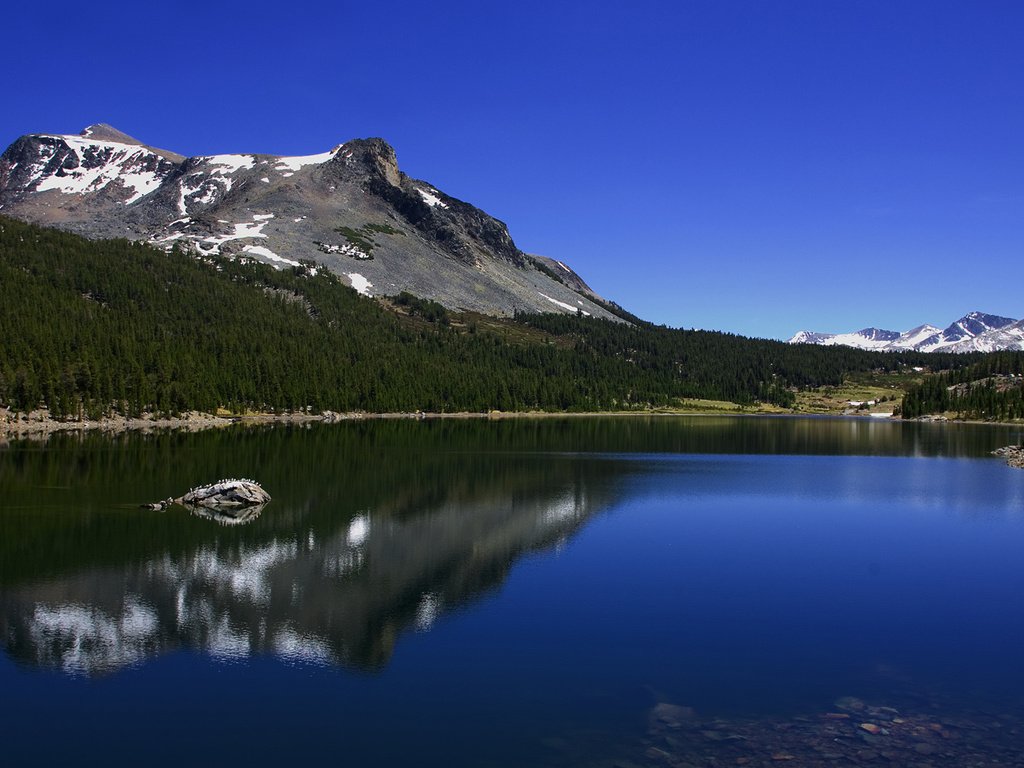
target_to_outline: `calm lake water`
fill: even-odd
[[[45,444],[19,441],[0,449],[0,747],[6,765],[94,762],[142,764],[324,762],[334,765],[430,766],[965,765],[1024,765],[1024,474],[987,455],[995,448],[1024,440],[1021,428],[836,419],[675,417],[500,421],[374,422],[151,435],[55,437]],[[227,475],[255,478],[274,499],[251,519],[227,521],[137,507]]]

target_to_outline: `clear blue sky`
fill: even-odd
[[[481,2],[195,3],[69,3],[58,0],[39,7],[19,3],[5,12],[4,89],[0,145],[32,132],[76,132],[92,122],[107,122],[143,141],[190,155],[220,152],[315,153],[354,137],[381,136],[395,146],[402,169],[505,220],[521,249],[562,259],[575,267],[597,291],[654,322],[784,339],[797,330],[846,331],[873,324],[901,331],[921,322],[948,323],[971,309],[1024,318],[1024,4],[1015,0],[703,0],[699,2]]]

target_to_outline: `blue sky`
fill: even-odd
[[[973,309],[1024,318],[1024,3],[999,0],[704,0],[700,2],[405,2],[84,4],[55,1],[40,9],[21,4],[7,12],[0,145],[32,132],[76,132],[89,123],[106,122],[148,143],[191,155],[221,152],[316,153],[354,137],[381,136],[395,146],[402,169],[504,220],[521,249],[566,260],[599,292],[654,322],[783,339],[801,328],[842,332],[873,324],[900,331],[922,322],[944,324]]]

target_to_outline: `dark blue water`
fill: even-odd
[[[802,452],[728,452],[730,428],[691,418],[673,425],[697,442],[703,428],[711,452],[668,451],[661,431],[648,452],[631,428],[627,451],[611,450],[619,434],[572,436],[573,425],[525,438],[507,425],[370,428],[358,433],[274,430],[228,437],[186,436],[7,448],[4,471],[2,625],[7,653],[0,661],[0,722],[5,762],[46,764],[97,760],[168,765],[189,761],[267,764],[296,759],[358,765],[552,765],[669,764],[651,755],[650,711],[660,702],[693,708],[705,734],[709,720],[750,728],[833,711],[840,696],[900,710],[908,718],[956,718],[967,742],[971,725],[1003,717],[1011,723],[975,749],[1014,765],[1024,697],[1024,474],[984,455],[1009,437],[1003,430],[953,431],[944,456],[939,433],[926,433],[930,455],[905,455],[906,431],[928,425],[886,425],[880,456],[866,455],[861,437],[840,453],[829,421],[816,451],[804,442],[814,420],[800,423]],[[238,460],[260,470],[275,499],[253,523],[227,527],[182,511],[148,515],[130,505],[152,480],[150,452],[171,468],[165,482],[208,465],[215,475]],[[760,441],[795,428],[777,420],[760,421]]]

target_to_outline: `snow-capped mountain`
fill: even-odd
[[[958,345],[957,351],[977,351],[984,352],[1008,350],[1024,350],[1024,319],[999,328],[992,329],[964,343],[970,346],[970,350],[961,350]]]
[[[400,171],[394,150],[381,139],[356,139],[319,154],[298,157],[246,154],[188,157],[149,146],[103,123],[73,135],[34,134],[20,137],[0,157],[0,214],[99,238],[122,237],[147,241],[162,248],[183,247],[198,255],[220,254],[252,258],[281,268],[308,260],[345,276],[356,290],[369,295],[394,295],[404,291],[435,300],[451,308],[505,314],[521,311],[579,312],[609,317],[603,301],[564,262],[528,255],[517,248],[505,224],[482,211]]]
[[[943,330],[935,326],[926,324],[901,333],[873,328],[842,334],[834,334],[800,331],[791,338],[787,343],[796,344],[842,345],[877,351],[962,352],[1012,350],[1024,350],[1024,321],[977,312],[971,312],[953,323]]]

